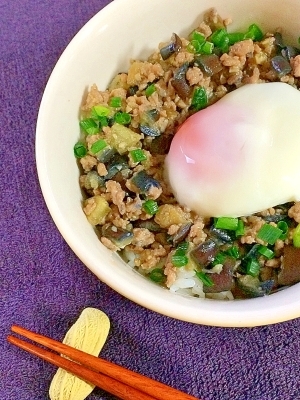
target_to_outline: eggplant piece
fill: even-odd
[[[256,277],[253,277],[249,275],[241,275],[237,280],[237,285],[240,290],[244,293],[245,293],[246,297],[261,297],[270,294],[271,291],[274,285],[274,281],[270,280],[262,282]]]
[[[208,240],[200,244],[190,252],[190,256],[192,259],[199,267],[204,268],[214,261],[215,257],[218,252],[218,247],[216,243],[212,239],[208,239]]]
[[[288,60],[289,61],[293,58],[300,54],[300,50],[298,48],[291,46],[285,46],[281,51],[282,56]]]
[[[106,164],[106,167],[108,172],[104,179],[108,180],[113,177],[119,172],[124,169],[128,169],[129,167],[127,157],[121,155],[117,153],[115,153]]]
[[[104,225],[102,228],[102,236],[106,237],[107,238],[114,244],[119,248],[123,248],[132,242],[133,238],[133,234],[132,232],[115,226],[111,224],[107,224],[109,225]]]
[[[182,42],[178,35],[175,33],[173,33],[171,38],[171,42],[162,48],[160,50],[161,58],[162,56],[163,60],[167,60],[171,55],[177,52],[181,49],[182,45]]]
[[[212,225],[209,232],[211,236],[213,236],[218,244],[231,243],[234,241],[235,237],[234,231],[230,231],[223,229],[217,228],[213,225]]]
[[[290,245],[284,247],[283,251],[283,255],[281,269],[278,275],[278,284],[282,286],[287,285],[291,285],[300,282],[300,249]]]
[[[192,225],[192,222],[188,222],[188,223],[181,225],[177,233],[172,236],[172,240],[173,246],[176,246],[186,238],[189,233],[190,230]]]
[[[103,163],[107,163],[117,152],[118,151],[114,148],[111,148],[113,147],[107,145],[103,150],[98,153],[96,157],[99,162]]]
[[[216,54],[211,54],[207,55],[203,54],[204,55],[196,55],[194,61],[195,65],[200,67],[201,70],[208,76],[212,76],[222,70],[222,65],[219,58]]]
[[[162,228],[153,220],[147,220],[143,221],[139,220],[138,222],[134,224],[134,227],[139,228],[143,228],[147,229],[152,232],[158,233],[162,232]]]
[[[286,214],[276,214],[272,215],[266,216],[261,217],[266,221],[269,222],[273,222],[277,223],[277,222],[286,220],[288,217],[288,215]]]
[[[189,63],[184,63],[183,65],[176,70],[175,70],[173,79],[171,80],[172,85],[179,96],[183,99],[184,99],[190,96],[192,92],[192,88],[191,87],[188,83],[186,79],[186,73],[189,67]]]
[[[288,60],[281,55],[276,55],[278,56],[274,56],[271,60],[271,65],[274,70],[279,78],[291,72],[292,69],[290,64]]]
[[[149,175],[143,170],[133,176],[131,180],[132,182],[142,194],[147,194],[153,187],[161,189],[161,185],[160,184],[156,179]]]
[[[274,36],[275,40],[274,43],[276,47],[278,55],[281,51],[285,46],[284,42],[283,41],[282,34],[278,32],[275,32]]]
[[[168,135],[164,134],[157,137],[155,137],[151,142],[149,146],[149,149],[152,154],[164,154],[168,153],[170,148],[173,137],[172,135]]]
[[[84,182],[84,188],[88,190],[95,189],[102,187],[105,185],[105,179],[99,175],[96,171],[90,171],[86,174]]]
[[[134,96],[137,92],[139,89],[137,85],[133,85],[135,86],[130,86],[127,91],[129,97],[130,96]]]
[[[153,137],[157,137],[161,136],[161,134],[160,130],[156,127],[151,127],[147,125],[140,125],[140,129],[143,134],[147,136]]]
[[[234,286],[234,282],[233,271],[235,265],[235,261],[233,259],[229,258],[224,263],[222,271],[218,274],[219,273],[214,273],[208,274],[209,278],[212,280],[213,284],[212,286],[205,286],[204,284],[203,289],[204,293],[218,293],[220,292],[232,290]]]

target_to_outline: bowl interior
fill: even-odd
[[[146,59],[160,42],[169,40],[173,32],[185,36],[201,21],[205,11],[214,6],[223,18],[229,17],[233,19],[232,29],[242,29],[255,22],[268,32],[282,26],[283,37],[295,44],[300,32],[300,24],[296,16],[300,13],[300,3],[296,0],[279,1],[267,0],[238,1],[204,0],[154,0],[143,2],[136,0],[115,0],[91,19],[72,40],[60,58],[52,73],[44,93],[39,112],[36,133],[36,156],[39,179],[45,200],[53,219],[62,235],[72,249],[87,267],[99,278],[121,294],[139,304],[165,315],[190,322],[219,326],[254,326],[274,323],[294,318],[299,316],[300,294],[298,285],[264,298],[227,302],[187,297],[177,295],[157,286],[134,271],[100,243],[92,227],[87,221],[81,207],[82,195],[78,185],[79,172],[73,153],[73,147],[79,136],[79,109],[84,95],[91,84],[96,83],[100,89],[104,89],[115,74],[128,69],[130,58]]]

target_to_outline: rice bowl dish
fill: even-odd
[[[263,300],[268,308],[273,303],[272,298],[276,296],[277,299],[281,298],[283,292],[288,292],[287,297],[292,296],[296,287],[292,287],[263,298],[243,300],[242,303],[244,303],[243,309],[246,308],[250,301],[252,305],[252,310],[248,312],[251,314],[249,321],[247,321],[238,318],[238,320],[228,322],[227,318],[222,316],[222,313],[225,312],[227,306],[229,315],[235,315],[240,312],[237,310],[242,309],[240,305],[240,301],[224,302],[224,306],[220,304],[218,300],[205,299],[204,303],[199,297],[203,297],[221,298],[222,299],[243,298],[243,294],[240,297],[236,290],[228,290],[226,289],[215,293],[205,291],[204,286],[210,286],[209,280],[220,274],[222,270],[220,265],[224,265],[221,262],[215,263],[214,265],[207,265],[200,271],[195,268],[194,263],[192,267],[185,270],[182,266],[174,266],[174,264],[172,265],[171,272],[174,272],[174,267],[176,268],[176,274],[175,280],[172,281],[172,277],[165,273],[162,274],[169,280],[169,283],[166,282],[161,282],[166,285],[170,290],[169,292],[137,274],[129,268],[110,252],[102,249],[97,237],[94,239],[92,239],[92,235],[95,236],[94,229],[87,224],[83,223],[85,216],[80,216],[79,212],[79,221],[73,221],[73,232],[77,233],[71,233],[71,229],[65,225],[66,218],[69,213],[66,209],[62,209],[59,212],[57,206],[53,205],[52,200],[55,200],[57,191],[62,189],[61,183],[52,191],[53,194],[51,199],[51,194],[49,198],[48,186],[44,179],[42,185],[43,192],[45,196],[48,206],[60,230],[65,238],[67,237],[67,241],[88,267],[102,279],[127,297],[131,298],[141,304],[176,318],[185,319],[191,321],[211,324],[236,326],[251,326],[252,324],[263,324],[265,320],[268,324],[270,320],[269,318],[268,321],[261,315],[255,313],[261,308],[258,306]],[[227,230],[227,227],[223,228],[222,224],[232,222],[234,225],[236,221],[227,221],[221,218],[228,218],[221,215],[214,218],[220,219],[218,221],[210,219],[209,221],[205,220],[199,220],[199,217],[193,211],[186,209],[182,209],[183,212],[178,211],[178,204],[174,196],[170,202],[170,196],[168,198],[167,182],[154,174],[162,170],[160,167],[164,160],[158,160],[163,157],[160,153],[156,159],[154,160],[153,154],[144,144],[140,145],[141,142],[141,138],[138,138],[138,141],[134,142],[138,137],[133,137],[133,144],[124,148],[126,148],[127,164],[130,164],[129,167],[119,169],[119,172],[127,169],[131,170],[131,176],[127,176],[126,179],[129,178],[128,181],[132,178],[132,176],[140,173],[138,176],[139,177],[135,182],[132,182],[139,191],[142,189],[138,186],[143,185],[144,180],[151,176],[153,180],[150,186],[155,189],[156,184],[154,181],[156,179],[162,188],[164,189],[157,198],[155,192],[146,198],[144,195],[133,190],[133,186],[131,186],[131,189],[127,189],[139,196],[143,204],[149,200],[154,200],[150,202],[144,207],[142,204],[142,208],[143,218],[136,218],[132,220],[125,220],[135,226],[132,229],[135,229],[135,234],[133,234],[135,242],[132,244],[132,242],[118,247],[111,239],[115,232],[115,228],[106,230],[106,235],[103,235],[102,227],[108,228],[107,223],[111,223],[112,218],[101,225],[101,231],[99,233],[100,238],[107,238],[111,243],[106,242],[107,247],[114,251],[114,250],[122,249],[122,257],[125,257],[127,261],[136,267],[138,269],[139,274],[149,275],[145,271],[148,271],[150,274],[153,270],[157,270],[152,277],[153,281],[161,279],[162,275],[161,271],[158,271],[157,269],[161,269],[161,265],[159,264],[163,259],[164,262],[168,257],[179,256],[178,260],[179,264],[184,261],[186,256],[189,258],[190,252],[206,241],[212,238],[208,235],[207,229],[215,228]],[[81,105],[84,104],[85,109],[82,110],[82,116],[85,113],[84,118],[81,116],[82,120],[90,118],[91,109],[100,105],[115,108],[114,114],[118,112],[131,115],[131,121],[124,124],[122,121],[115,124],[122,127],[115,130],[114,125],[107,124],[107,132],[113,130],[112,139],[116,133],[117,136],[120,134],[121,136],[124,131],[123,128],[126,128],[131,130],[139,136],[142,136],[135,126],[130,124],[139,123],[137,118],[140,118],[140,115],[136,114],[136,120],[134,113],[132,111],[136,105],[132,104],[132,110],[126,108],[117,110],[119,108],[118,105],[109,105],[107,101],[92,102],[89,105],[87,99],[91,100],[94,94],[95,96],[99,96],[99,93],[104,92],[109,82],[112,82],[114,77],[118,76],[118,72],[122,71],[123,75],[130,67],[130,63],[126,69],[124,66],[118,67],[118,69],[109,73],[110,79],[106,78],[101,78],[103,81],[98,81],[96,72],[88,74],[88,70],[85,76],[85,86],[93,82],[96,82],[97,86],[92,88],[88,95],[85,95],[83,101],[81,101],[81,96],[79,96]],[[265,222],[269,225],[272,226],[274,222],[272,219],[278,220],[275,223],[277,225],[278,221],[288,218],[293,222],[292,231],[294,231],[298,223],[295,217],[297,213],[296,207],[297,203],[290,204],[274,204],[273,209],[261,210],[261,215],[255,215],[257,218],[256,222],[262,221],[260,228],[256,228],[256,234]],[[174,42],[174,36],[171,37],[173,31],[178,33],[176,34],[182,40],[188,37],[188,34],[192,32],[193,29],[198,28],[201,23],[199,19],[199,25],[186,23],[185,33],[178,29],[175,28],[170,29],[156,38],[156,46],[161,40],[163,42],[155,54],[158,54],[160,49],[172,42]],[[85,177],[80,178],[81,188],[85,188],[87,197],[92,197],[96,195],[94,191],[93,193],[90,192],[99,188],[92,186],[100,183],[96,181],[101,181],[95,174],[88,174],[96,170],[98,172],[98,163],[89,170],[87,166],[81,164]],[[155,266],[152,265],[148,270],[146,264],[146,259],[142,259],[143,250],[138,253],[137,248],[140,243],[142,246],[141,247],[147,249],[147,246],[150,246],[152,250],[159,250],[162,253],[157,263],[155,263]],[[155,108],[156,100],[153,99],[162,91],[159,80],[163,75],[159,77],[156,75],[151,84],[147,81],[146,86],[143,88],[141,86],[138,90],[142,91],[148,90],[151,92],[152,89],[151,84],[154,83],[155,91],[147,95],[144,94],[144,96],[149,103],[152,99],[154,102],[151,106],[154,106],[154,107],[146,111],[150,111]],[[104,199],[108,203],[108,207],[115,210],[122,207],[118,200],[112,201],[112,193],[120,194],[119,190],[115,190],[117,185],[115,183],[119,183],[121,188],[123,183],[113,179],[106,179],[105,181],[112,181],[115,183],[109,183],[108,186],[110,189],[106,192],[106,198]],[[186,118],[191,104],[192,95],[186,103],[185,105],[183,103],[186,102],[181,98],[177,101],[182,104],[181,113],[179,112],[172,121],[173,127],[179,127]],[[99,245],[101,255],[111,267],[109,271],[105,271],[99,266],[100,269],[98,270],[98,266],[94,264],[94,248]],[[162,208],[164,210],[170,212],[171,211],[171,216],[174,209],[178,212],[174,218],[175,223],[170,224],[167,226],[164,217],[167,213],[156,211],[155,214],[151,214],[153,211],[151,207],[154,207]],[[78,113],[76,122],[72,113],[71,118],[74,132],[72,135],[73,143],[72,140],[63,139],[63,142],[68,142],[69,149],[73,147],[76,140],[78,140],[78,128],[76,128],[76,123],[78,123]],[[155,49],[155,44],[153,42],[146,54],[145,49],[141,52],[136,52],[134,60],[142,60],[145,61],[148,58],[149,54],[153,54],[153,49]],[[251,23],[256,23],[260,26],[263,32],[275,33],[275,27],[273,27],[273,31],[269,30],[266,30],[263,24],[260,24],[259,18],[257,16],[251,18],[251,21],[247,18],[247,25],[242,25],[245,30]],[[89,152],[92,145],[93,145],[101,140],[105,140],[104,137],[96,137],[98,133],[96,135],[86,135],[85,138],[91,141],[88,143],[85,143]],[[218,91],[212,89],[213,96],[209,95],[208,97],[212,102],[211,104],[210,103],[208,109],[215,100],[213,98],[216,97],[217,92],[221,99],[222,95],[220,86],[222,86],[221,83],[215,87],[215,89],[218,87]],[[74,182],[78,184],[78,173],[72,169],[71,178],[68,184],[67,191],[72,185],[73,188]],[[120,87],[114,87],[112,90],[115,90],[114,95],[109,95],[108,101],[112,99],[117,102],[120,97],[124,99],[124,97],[117,93]],[[226,11],[215,4],[226,21],[232,14],[232,10]],[[48,160],[48,156],[45,157],[45,162],[41,161],[41,156],[39,156],[38,162],[40,179],[43,174],[42,169],[44,164]],[[183,222],[181,222],[189,233],[185,236],[186,232],[180,232],[181,225],[178,227],[178,223],[176,224],[176,218],[183,218]],[[84,247],[88,244],[84,243],[84,245],[82,243],[83,234],[87,234],[90,244],[88,245],[89,251],[83,251]],[[240,221],[244,220],[244,228],[248,226],[248,219],[253,217],[244,217],[233,218],[237,220],[237,223],[240,225]],[[266,282],[273,279],[274,276],[267,276],[267,274],[276,270],[276,267],[271,270],[272,267],[270,265],[267,265],[266,277],[271,279],[266,279]],[[126,229],[125,224],[120,220],[125,218],[119,218],[119,226],[114,225],[118,229]],[[148,222],[154,222],[151,229],[159,229],[161,232],[154,232],[146,227]],[[158,166],[156,172],[147,174],[147,177],[140,172],[145,171],[148,172],[151,167],[154,169]],[[41,131],[43,113],[41,112],[39,116],[38,131]],[[79,242],[75,237],[81,228],[78,227],[86,226],[79,236],[82,236]],[[259,246],[269,247],[264,239],[264,237],[257,243]],[[110,275],[116,273],[116,280],[119,279],[121,281],[112,284]],[[117,169],[125,161],[119,158],[119,164],[112,163],[111,168],[114,168],[117,165]],[[214,86],[216,83],[211,78],[210,81],[207,79],[206,90],[209,92],[210,89],[210,82],[213,82]],[[186,244],[180,247],[180,244],[188,242],[196,247],[185,249]],[[51,78],[53,83],[55,78],[58,79],[58,68],[56,70]],[[174,236],[179,233],[183,235],[184,240],[174,239]],[[100,177],[106,176],[105,171],[100,169],[103,167],[102,165],[99,168],[100,174],[98,173]],[[174,295],[170,291],[182,291],[183,296]],[[173,310],[172,312],[170,307],[172,303],[178,304],[176,311]],[[288,241],[286,244],[290,245],[293,240],[292,236],[284,239]],[[205,8],[201,8],[203,11],[207,11],[212,4],[205,4]],[[75,189],[76,192],[77,203],[82,194]],[[273,287],[267,285],[262,290],[270,291]],[[124,154],[122,149],[117,150],[118,155],[122,157]],[[201,309],[201,318],[194,310],[199,307],[199,310]],[[215,315],[210,317],[208,315],[211,314],[211,310],[217,310]],[[200,274],[200,277],[196,275],[196,272],[204,272],[205,275],[204,277]],[[195,289],[194,297],[190,297],[191,289]],[[233,249],[229,249],[229,246],[226,245],[226,250],[235,251],[234,246],[231,246]],[[159,121],[159,124],[164,122],[159,120],[162,116],[161,114],[158,120],[154,121],[154,124]],[[42,154],[38,152],[39,149],[41,150],[41,140],[39,147],[37,145],[37,154]],[[115,212],[113,218],[116,221],[119,216]],[[148,120],[146,125],[149,128],[153,128]],[[280,224],[282,227],[281,234],[285,234],[283,224]],[[293,312],[291,311],[288,316],[286,313],[284,318],[289,318]],[[195,236],[191,236],[191,227],[193,226],[192,232],[196,232]],[[142,150],[143,152],[134,152],[129,155],[133,150]],[[161,202],[160,196],[163,194],[164,197],[164,202]],[[49,91],[45,92],[45,97],[49,98]],[[166,126],[172,118],[165,117],[169,121],[165,122]],[[142,166],[149,163],[148,170]],[[124,283],[128,279],[128,286],[125,288]],[[181,67],[181,65],[174,65],[174,69]],[[168,210],[164,205],[173,206]],[[177,103],[175,113],[180,108]],[[111,147],[112,141],[108,141],[108,146]],[[276,303],[276,308],[278,307],[278,303],[276,301],[274,302],[274,308]],[[237,16],[233,15],[233,19],[236,22]],[[138,160],[146,155],[147,159]],[[99,150],[96,153],[102,152],[105,147]],[[259,247],[259,250],[263,251],[267,249]],[[64,65],[60,63],[61,70],[64,68]],[[199,66],[194,66],[194,73]],[[190,79],[197,79],[191,74]],[[215,222],[221,227],[213,226]],[[142,141],[147,134],[143,133]],[[170,236],[172,237],[172,242],[170,246]],[[79,201],[79,208],[76,206],[79,211],[81,205]],[[286,41],[286,43],[295,43],[291,41]],[[225,66],[229,70],[232,66]],[[95,226],[100,225],[92,221]],[[112,243],[119,248],[115,248],[111,244]],[[48,175],[52,178],[53,172]],[[106,209],[107,215],[111,212]],[[228,229],[235,232],[237,229]],[[146,288],[149,288],[149,292],[146,293]],[[226,90],[227,80],[224,85]],[[98,160],[100,164],[106,164]],[[198,301],[198,305],[195,304],[196,299]],[[248,231],[248,237],[250,238],[251,236]],[[271,258],[264,261],[274,260]],[[154,119],[158,116],[152,115]],[[88,204],[84,204],[84,207],[87,207]],[[208,285],[205,285],[205,278]],[[199,81],[193,85],[198,85]],[[123,115],[126,120],[127,115]],[[67,147],[62,143],[63,147],[65,148]],[[172,263],[177,258],[174,257]],[[177,54],[181,55],[180,50]],[[145,244],[147,241],[152,243]],[[140,86],[132,84],[131,86]],[[80,93],[79,87],[77,93]],[[101,148],[101,142],[98,144]],[[102,205],[107,206],[105,202]],[[72,212],[73,218],[74,218],[74,212]],[[246,236],[241,234],[240,237]],[[41,107],[41,111],[43,111],[43,107]],[[122,143],[119,139],[118,143]],[[249,75],[249,78],[254,77]],[[81,95],[84,92],[81,90]],[[161,129],[162,124],[158,129]],[[86,178],[87,174],[90,177]],[[122,267],[124,272],[121,272]],[[190,52],[193,57],[194,54]],[[214,272],[216,275],[212,276]],[[135,294],[133,289],[135,287]],[[275,313],[274,310],[273,321]],[[140,83],[143,85],[145,82]],[[148,218],[147,215],[152,217]],[[149,236],[148,231],[151,233]],[[215,268],[213,271],[210,269]],[[111,7],[117,7],[113,5]],[[86,28],[86,32],[89,30]],[[183,48],[186,47],[186,43]],[[99,115],[101,118],[103,115]],[[92,136],[96,136],[92,139]],[[151,145],[148,142],[147,145]],[[138,157],[138,158],[132,158],[132,157]],[[107,164],[105,166],[107,170]],[[156,189],[160,189],[157,186]],[[142,243],[144,239],[145,243]],[[164,241],[167,240],[167,244]],[[282,254],[278,258],[282,257]],[[232,275],[228,277],[232,278]],[[138,282],[140,282],[140,288]],[[187,310],[191,310],[186,313]],[[93,157],[90,153],[88,154]],[[289,84],[289,82],[284,82]],[[154,236],[154,241],[153,241],[153,236]],[[278,273],[277,273],[277,278],[278,278]],[[287,286],[284,284],[282,286]],[[282,36],[285,38],[285,35]],[[289,40],[289,37],[286,40]],[[192,262],[195,262],[195,259]]]

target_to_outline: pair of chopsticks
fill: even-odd
[[[47,361],[72,373],[82,379],[124,400],[198,400],[194,397],[159,382],[97,357],[88,354],[47,337],[41,335],[30,331],[17,325],[12,325],[11,331],[59,353],[57,354],[30,343],[12,335],[8,335],[7,340],[11,343]],[[71,358],[69,359],[61,356],[62,355]]]

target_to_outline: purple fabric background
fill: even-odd
[[[93,276],[76,257],[64,241],[51,219],[43,200],[37,178],[34,153],[35,127],[38,109],[42,94],[49,75],[62,51],[74,35],[90,18],[110,1],[106,0],[56,0],[51,2],[38,0],[22,0],[8,1],[0,0],[0,82],[1,182],[0,311],[0,400],[44,400],[48,398],[48,390],[55,368],[7,343],[6,338],[12,324],[16,323],[60,340],[86,306],[98,307],[107,313],[111,321],[111,332],[102,353],[103,357],[178,388],[204,400],[291,400],[300,399],[299,369],[300,365],[300,319],[276,325],[249,329],[226,329],[193,325],[168,318],[149,311],[123,298]],[[89,397],[90,400],[113,399],[97,388]]]

